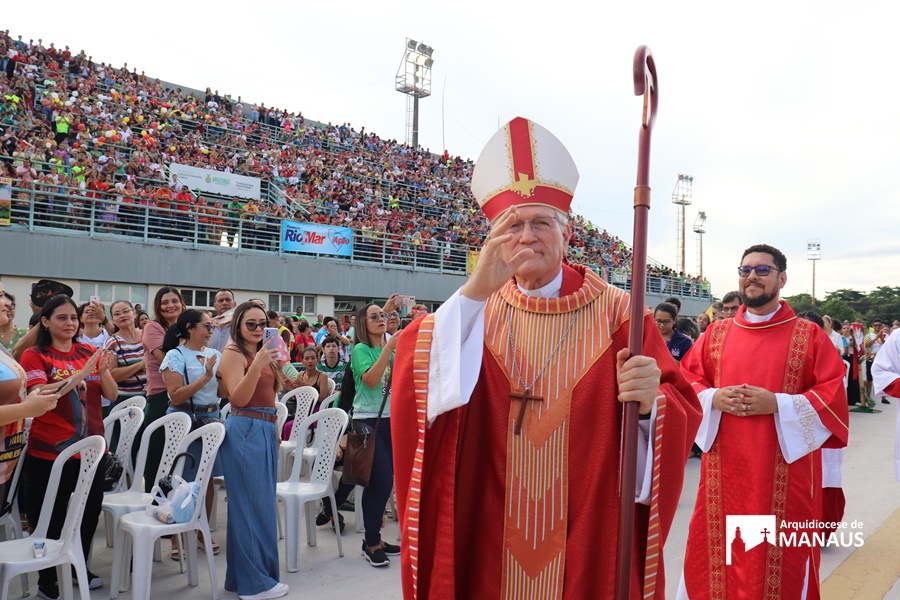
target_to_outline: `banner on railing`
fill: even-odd
[[[346,227],[337,227],[287,220],[283,220],[282,225],[281,238],[283,251],[351,257],[352,252],[353,229]]]
[[[0,226],[9,226],[11,223],[11,209],[12,187],[12,182],[11,178],[4,178],[0,177]]]
[[[172,175],[177,176],[178,180],[192,190],[223,195],[257,199],[261,199],[260,179],[223,172],[215,170],[199,168],[181,164],[169,163],[170,180]]]

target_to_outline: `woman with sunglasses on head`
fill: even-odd
[[[166,354],[162,348],[166,332],[175,323],[186,307],[177,288],[170,286],[163,286],[156,292],[153,305],[154,320],[148,323],[142,331],[142,342],[144,350],[145,371],[147,377],[145,419],[137,439],[143,438],[143,430],[153,422],[166,414],[168,407],[168,397],[166,385],[159,367]],[[150,439],[144,473],[144,489],[149,492],[155,483],[155,479],[165,444],[165,432],[159,428],[153,434]],[[137,440],[134,445],[134,454],[139,445]]]
[[[193,309],[188,309],[181,313],[176,322],[167,331],[162,348],[166,353],[160,368],[167,389],[169,401],[168,413],[181,411],[191,413],[193,417],[220,420],[219,401],[224,392],[224,387],[217,378],[217,370],[221,356],[217,350],[207,346],[213,329],[212,321],[208,313]],[[189,482],[195,479],[202,453],[202,440],[196,440],[187,450],[196,459],[193,464],[189,461],[184,465],[182,477]],[[222,476],[221,463],[217,455],[208,484],[206,499],[207,515],[211,514],[214,497],[212,478]],[[179,558],[173,537],[172,556],[175,561]],[[219,553],[219,545],[213,541],[211,549],[214,555]],[[203,548],[203,541],[198,530],[198,546]]]
[[[103,435],[101,396],[115,398],[119,391],[110,371],[111,357],[90,345],[77,342],[79,323],[76,304],[67,296],[58,294],[46,301],[41,310],[36,343],[22,354],[21,365],[27,376],[26,386],[29,393],[35,390],[56,389],[67,379],[88,374],[73,390],[60,399],[54,409],[33,421],[29,435],[27,453],[23,467],[25,501],[22,506],[32,526],[37,525],[54,460],[67,447],[91,435]],[[91,486],[81,523],[80,532],[84,557],[88,556],[101,509],[106,468],[104,456]],[[74,492],[79,476],[80,461],[72,458],[63,469],[47,536],[55,540],[60,536],[65,518],[70,495]],[[41,571],[38,579],[40,596],[53,599],[59,596],[56,569],[50,568]],[[88,571],[88,578],[91,589],[102,586],[102,580]]]
[[[144,348],[142,342],[142,331],[135,327],[134,309],[130,301],[120,300],[112,303],[110,310],[115,331],[105,343],[104,348],[116,357],[116,366],[112,370],[112,375],[118,384],[119,392],[118,396],[113,403],[104,407],[104,418],[119,403],[133,397],[144,395],[146,383],[146,371],[144,359]]]
[[[229,492],[228,503],[225,590],[239,593],[240,598],[270,599],[285,596],[289,587],[280,581],[276,516],[274,512],[278,447],[276,428],[275,396],[282,383],[281,371],[276,362],[278,351],[273,339],[265,348],[261,342],[269,320],[264,309],[251,302],[245,302],[236,307],[232,320],[231,334],[233,342],[223,352],[219,372],[231,404],[230,417],[225,421],[226,435],[219,452]]]
[[[385,543],[381,538],[381,530],[385,508],[393,486],[392,449],[390,423],[390,370],[399,335],[386,336],[387,315],[377,304],[367,304],[356,313],[357,325],[351,364],[356,389],[353,404],[353,420],[374,429],[382,411],[375,442],[374,458],[369,485],[364,491],[362,500],[365,529],[365,538],[362,545],[362,553],[372,566],[380,567],[389,565],[388,555],[399,555],[401,547]],[[393,306],[390,299],[386,307]]]

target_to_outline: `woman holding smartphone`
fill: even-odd
[[[280,582],[277,524],[274,512],[278,447],[276,424],[275,395],[281,384],[281,371],[275,361],[278,355],[275,338],[268,339],[268,345],[263,344],[264,331],[268,324],[266,311],[254,303],[244,302],[235,309],[231,330],[233,343],[225,347],[219,371],[231,404],[230,417],[225,421],[226,435],[219,452],[229,492],[228,503],[225,589],[245,597],[252,596],[269,599],[279,598],[288,594],[288,586]]]
[[[52,296],[42,307],[35,346],[26,349],[20,362],[27,375],[27,391],[62,388],[65,380],[74,377],[84,378],[76,387],[62,397],[53,410],[33,420],[28,441],[28,449],[23,468],[25,500],[23,507],[32,526],[37,524],[54,460],[65,448],[91,435],[103,435],[101,396],[116,398],[118,389],[110,371],[112,361],[106,353],[98,352],[90,345],[76,342],[79,325],[77,306],[67,295]],[[60,536],[65,519],[70,495],[74,492],[79,476],[80,460],[71,458],[63,469],[47,536],[54,539]],[[88,556],[101,511],[106,458],[104,457],[96,473],[85,507],[80,529],[83,553]],[[40,571],[38,581],[40,594],[47,598],[57,598],[59,594],[55,567]],[[102,580],[88,570],[88,580],[91,590],[102,586]]]

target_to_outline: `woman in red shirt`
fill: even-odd
[[[110,355],[102,352],[98,360],[93,358],[96,352],[93,346],[76,342],[79,324],[76,305],[68,296],[58,295],[49,299],[42,308],[36,345],[24,351],[20,362],[27,375],[26,387],[29,393],[36,389],[56,389],[64,381],[87,369],[90,373],[67,397],[61,398],[53,410],[33,420],[29,436],[27,455],[23,467],[25,499],[24,508],[31,526],[37,525],[53,462],[59,453],[72,444],[91,435],[103,435],[101,395],[115,399],[119,390],[110,372]],[[70,459],[63,469],[56,500],[47,534],[48,538],[59,538],[65,520],[69,498],[74,491],[79,477],[80,459]],[[80,529],[84,557],[88,556],[101,511],[105,465],[104,457],[90,490]],[[40,593],[49,598],[59,597],[56,570],[51,568],[40,571],[38,580]],[[103,584],[101,579],[88,571],[88,580],[92,589]]]

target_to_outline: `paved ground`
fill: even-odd
[[[894,426],[898,401],[879,414],[851,413],[851,442],[844,455],[843,480],[847,502],[845,521],[862,521],[866,544],[857,550],[829,548],[823,551],[821,570],[824,599],[857,600],[900,599],[900,485],[893,478]],[[381,569],[372,568],[360,555],[361,534],[355,533],[354,514],[345,512],[347,528],[343,537],[345,557],[339,559],[334,535],[324,527],[319,529],[317,547],[301,546],[301,571],[288,574],[282,561],[282,580],[292,588],[288,597],[312,597],[325,599],[376,596],[383,599],[401,599],[397,564]],[[674,599],[682,566],[688,524],[695,500],[700,462],[694,458],[687,463],[684,490],[665,550],[666,561],[667,597]],[[151,598],[196,599],[212,597],[206,570],[200,566],[200,587],[190,589],[177,564],[164,553],[164,561],[154,563]],[[102,524],[93,545],[92,570],[108,581],[114,549],[106,548]],[[221,521],[216,539],[223,542],[223,551],[216,558],[219,598],[230,599],[237,596],[220,589],[225,575],[224,529],[225,501],[220,498],[219,513]],[[389,519],[385,533],[386,540],[395,541],[398,534],[397,524]],[[108,599],[109,589],[105,587],[90,593],[93,600]],[[18,577],[10,588],[10,598],[21,597]],[[32,589],[36,593],[36,575],[32,575]],[[119,594],[125,600],[132,598],[131,592]],[[284,547],[281,541],[280,552],[283,561]]]

